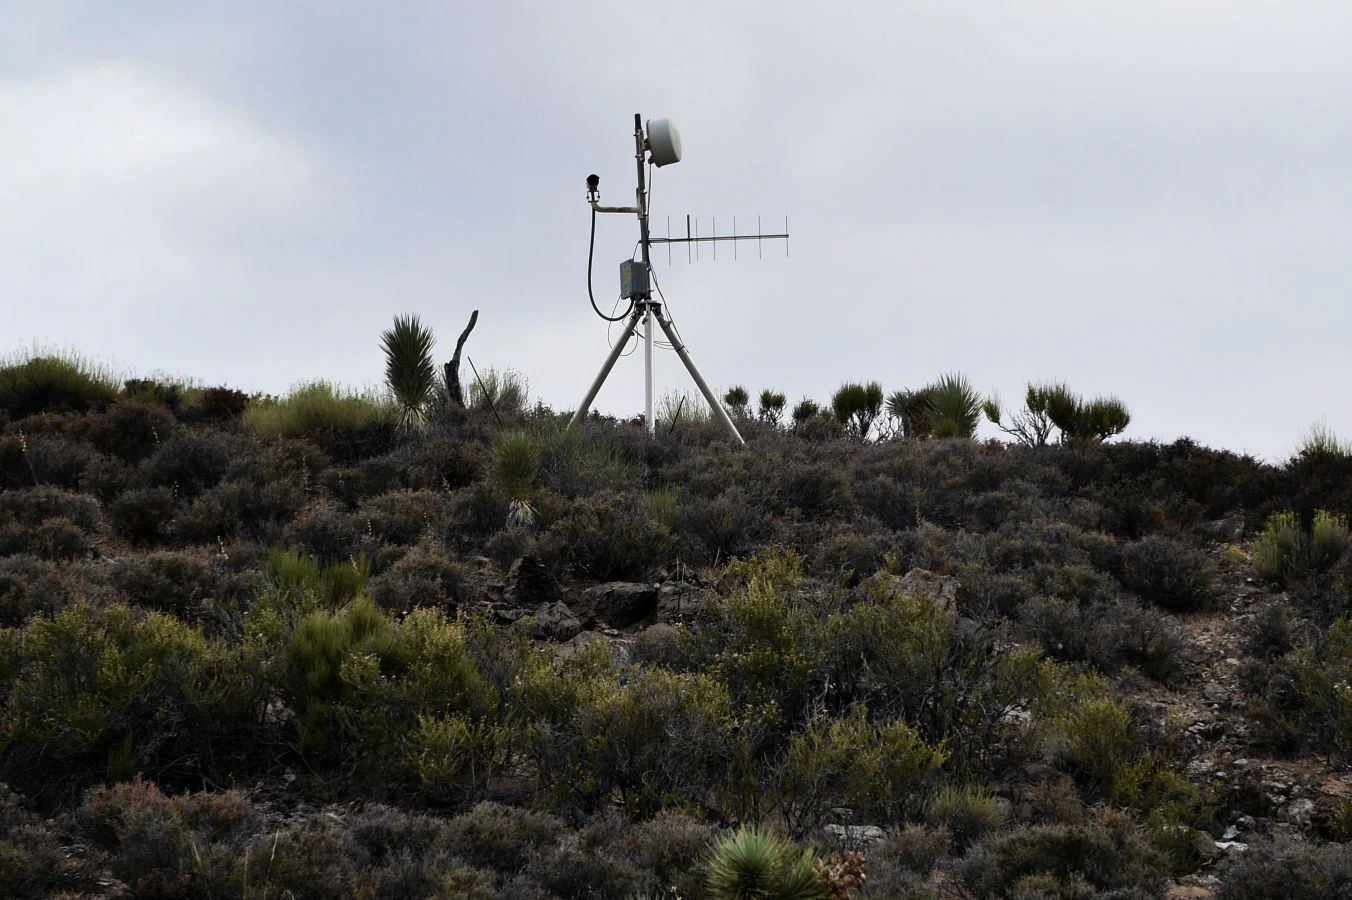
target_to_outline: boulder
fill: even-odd
[[[558,659],[567,659],[573,657],[582,650],[596,643],[607,644],[605,636],[595,631],[582,631],[569,640],[557,647],[554,652]]]
[[[567,605],[561,602],[543,603],[531,617],[519,620],[520,623],[529,623],[528,632],[533,638],[558,641],[569,641],[582,631],[582,623]]]
[[[562,592],[558,582],[548,567],[534,557],[524,556],[513,562],[508,573],[506,589],[504,598],[509,606],[531,608],[535,608],[543,604],[562,601]]]
[[[658,605],[659,591],[657,585],[625,582],[611,582],[588,589],[575,601],[579,612],[590,622],[601,622],[619,630],[655,619]]]
[[[823,827],[824,831],[831,840],[847,849],[861,850],[885,838],[885,833],[881,827],[873,825],[848,825],[830,824]]]
[[[898,586],[903,594],[930,598],[938,609],[950,610],[955,609],[961,584],[955,576],[941,575],[923,569],[915,568],[907,572],[899,581]]]

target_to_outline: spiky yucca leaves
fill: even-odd
[[[937,438],[959,437],[974,438],[980,420],[982,405],[982,399],[973,388],[964,374],[953,373],[943,375],[935,382],[924,389],[928,397],[930,424],[933,436]]]
[[[819,874],[814,855],[809,850],[795,857],[787,841],[756,827],[743,827],[721,839],[715,846],[709,859],[707,883],[713,900],[828,900],[829,894]]]
[[[399,404],[399,422],[402,427],[422,428],[426,423],[426,409],[436,388],[436,373],[432,354],[434,339],[430,330],[423,325],[415,314],[396,316],[393,328],[383,333],[382,343],[386,356],[386,383]]]
[[[929,393],[926,389],[897,391],[890,395],[887,400],[887,414],[899,424],[903,438],[919,438],[932,436],[931,415],[932,405]]]
[[[866,440],[882,408],[884,397],[881,385],[877,381],[868,384],[846,383],[832,397],[832,409],[837,419],[855,437]]]
[[[534,524],[536,515],[531,498],[540,469],[541,451],[540,443],[534,435],[523,429],[517,429],[503,434],[494,445],[495,473],[498,482],[509,498],[509,510],[507,522],[509,526],[530,526]]]

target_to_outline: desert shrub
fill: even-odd
[[[558,842],[533,856],[526,867],[525,876],[550,893],[546,895],[577,900],[594,897],[625,897],[640,896],[646,879],[631,860],[613,852],[614,841],[629,825],[619,817],[612,814],[594,818],[579,830],[564,834]]]
[[[964,848],[983,835],[999,827],[1004,823],[1007,813],[1002,801],[984,785],[964,783],[958,784],[951,783],[940,786],[930,797],[925,809],[927,821],[950,834],[958,847]]]
[[[66,560],[82,558],[89,554],[91,545],[86,532],[68,519],[54,517],[45,519],[34,526],[25,526],[12,521],[0,525],[0,555],[31,554],[49,560]]]
[[[190,422],[206,421],[221,424],[237,421],[243,417],[249,402],[249,396],[241,391],[224,386],[216,386],[203,389],[196,403],[188,406],[177,413],[180,419]]]
[[[117,399],[118,391],[117,381],[88,363],[70,355],[43,355],[0,366],[0,407],[15,421],[43,412],[71,412],[82,413],[106,407]]]
[[[450,504],[446,495],[430,491],[398,491],[371,498],[363,502],[356,514],[356,519],[376,540],[399,546],[413,545],[425,537],[436,538],[446,533],[451,519]]]
[[[509,368],[501,370],[487,366],[470,382],[468,402],[470,408],[486,412],[492,410],[500,416],[518,416],[524,413],[529,403],[528,382],[521,374]]]
[[[396,465],[395,474],[400,480],[398,484],[390,484],[374,493],[382,493],[397,486],[415,490],[453,491],[474,483],[482,478],[489,466],[489,456],[484,447],[469,440],[452,435],[444,435],[433,429],[419,440],[398,448],[388,459]],[[361,464],[365,467],[375,464],[375,459]]]
[[[904,870],[927,879],[953,851],[953,837],[945,828],[933,828],[913,824],[888,834],[869,849],[869,881],[876,884],[880,871]]]
[[[740,487],[732,487],[712,499],[695,496],[683,496],[676,517],[676,532],[694,559],[704,562],[726,559],[748,552],[768,533],[770,522],[760,503]]]
[[[335,431],[356,432],[373,423],[387,422],[392,419],[393,410],[390,404],[371,395],[350,393],[322,380],[295,387],[284,399],[260,398],[250,402],[243,415],[243,425],[250,432],[267,437],[302,437]]]
[[[497,485],[486,479],[454,492],[450,495],[450,519],[451,537],[459,540],[466,550],[476,547],[485,539],[503,528],[507,520],[509,509],[509,499]]]
[[[1224,900],[1256,900],[1260,898],[1283,897],[1292,900],[1314,900],[1352,894],[1352,844],[1314,844],[1288,839],[1261,842],[1251,846],[1250,851],[1220,867],[1220,897]]]
[[[664,514],[656,495],[630,494],[604,494],[573,503],[540,539],[543,552],[585,576],[600,581],[624,580],[639,581],[647,577],[652,570],[670,560],[674,547],[671,531],[660,519]]]
[[[107,507],[125,493],[140,486],[140,478],[136,468],[120,460],[104,456],[95,456],[81,470],[77,486],[81,492],[94,496]]]
[[[110,870],[142,897],[210,896],[213,879],[228,880],[236,857],[261,824],[261,817],[244,795],[235,792],[165,796],[152,783],[136,782],[91,790],[75,814],[79,829],[109,852]]]
[[[839,388],[832,397],[831,408],[836,420],[845,427],[851,436],[860,439],[867,439],[872,431],[873,424],[881,411],[884,397],[881,385],[876,382],[866,384],[848,383]]]
[[[0,556],[0,628],[21,628],[33,615],[53,615],[65,607],[75,596],[71,582],[56,565],[45,559],[29,555]]]
[[[292,479],[283,477],[262,481],[247,479],[229,479],[204,492],[189,502],[172,524],[171,529],[177,541],[188,544],[216,543],[241,538],[266,544],[275,542],[284,532],[286,526],[303,507],[305,502],[303,488]]]
[[[0,523],[11,522],[19,526],[33,528],[50,519],[65,519],[84,532],[96,532],[102,524],[102,517],[98,502],[90,497],[66,490],[47,486],[41,486],[23,490],[6,491],[0,494]]]
[[[493,870],[505,875],[522,871],[537,849],[551,846],[561,838],[565,830],[564,822],[546,813],[485,801],[446,822],[447,846],[459,857],[472,865]]]
[[[1206,558],[1201,552],[1185,546],[1176,540],[1162,535],[1151,535],[1141,540],[1127,544],[1122,548],[1116,575],[1123,585],[1146,601],[1175,612],[1192,612],[1210,607],[1213,574]]]
[[[114,563],[111,580],[113,584],[126,595],[133,604],[149,609],[170,614],[182,619],[198,618],[200,607],[207,601],[218,598],[223,585],[222,572],[210,557],[183,551],[159,551],[125,558]]]
[[[1297,653],[1293,660],[1294,684],[1301,700],[1300,715],[1305,730],[1312,735],[1317,746],[1343,760],[1352,759],[1352,620],[1335,621],[1310,647]]]
[[[343,511],[328,501],[318,501],[302,509],[285,530],[281,539],[284,544],[295,548],[325,564],[337,564],[354,558],[364,547],[366,536],[364,524],[360,522],[356,514]]]
[[[1022,604],[1016,613],[1023,633],[1036,640],[1053,658],[1091,663],[1106,673],[1116,672],[1124,665],[1136,665],[1157,681],[1168,682],[1179,674],[1186,659],[1188,643],[1186,630],[1174,618],[1145,607],[1130,596],[1108,601],[1096,601],[1083,605],[1056,597],[1038,596]]]
[[[712,900],[738,900],[751,897],[763,897],[767,900],[828,900],[827,889],[817,873],[815,857],[810,850],[797,853],[788,842],[770,832],[753,827],[743,827],[726,835],[714,845],[707,862],[707,887]]]
[[[191,498],[216,485],[224,478],[233,462],[240,458],[250,454],[251,446],[239,437],[225,432],[204,428],[200,429],[185,429],[158,444],[155,450],[138,466],[149,487],[171,487],[176,497]]]
[[[166,536],[175,512],[175,500],[172,488],[162,487],[139,488],[128,491],[111,502],[108,507],[108,516],[115,534],[128,540],[133,546],[142,547],[154,545],[162,541]]]
[[[530,745],[550,795],[556,803],[590,808],[614,794],[631,814],[645,816],[703,794],[718,782],[726,767],[732,728],[732,700],[717,680],[701,674],[679,674],[659,669],[634,669],[615,673],[597,666],[600,655],[609,655],[603,645],[597,653],[576,655],[572,664],[562,670],[537,670],[531,682],[532,707],[541,718],[531,729]]]
[[[852,586],[883,568],[892,543],[888,535],[879,531],[869,531],[866,526],[861,528],[847,526],[824,534],[814,535],[808,552],[812,570],[824,577]]]
[[[4,786],[0,786],[0,883],[10,897],[58,897],[91,895],[99,889],[99,868],[94,860],[83,854],[72,853],[64,844],[63,838],[38,816],[25,807],[20,797]]]
[[[261,686],[237,653],[208,643],[199,632],[163,614],[137,615],[125,607],[113,606],[97,611],[74,605],[52,619],[31,619],[9,663],[17,674],[7,683],[0,720],[0,772],[15,784],[30,785],[38,795],[49,798],[66,796],[96,778],[124,779],[140,772],[159,777],[223,777],[243,734],[255,738]]]
[[[896,478],[880,474],[872,477],[858,476],[854,486],[854,494],[861,509],[894,530],[902,531],[915,528],[921,519],[925,493],[919,485],[902,481]]]
[[[1110,824],[1050,825],[1027,827],[991,836],[979,843],[953,868],[956,881],[975,896],[1040,896],[1028,890],[1035,884],[1047,892],[1041,896],[1090,896],[1093,892],[1139,890],[1146,896],[1157,896],[1163,881],[1161,860],[1140,831],[1125,822],[1114,821]]]
[[[1286,605],[1279,602],[1270,602],[1256,609],[1245,626],[1243,648],[1245,656],[1266,662],[1270,662],[1290,652],[1295,644],[1293,625]]]
[[[369,591],[371,597],[384,611],[401,614],[419,606],[454,605],[463,599],[465,571],[438,543],[424,541],[411,549],[385,572],[370,581]]]
[[[1302,528],[1298,516],[1290,511],[1273,514],[1252,546],[1252,558],[1255,572],[1262,577],[1282,585],[1327,571],[1341,558],[1352,543],[1346,515],[1334,515],[1322,509],[1315,511],[1309,530]]]
[[[818,720],[789,739],[782,763],[774,780],[779,810],[795,834],[818,827],[833,806],[845,805],[873,821],[896,822],[904,811],[918,809],[916,796],[922,783],[938,769],[947,756],[943,748],[927,745],[905,721],[870,722],[865,707],[857,706],[846,717]]]
[[[130,400],[122,400],[103,413],[88,415],[82,423],[81,433],[99,452],[133,465],[137,464],[150,455],[162,441],[172,436],[176,429],[176,423],[172,415],[164,408]]]
[[[849,483],[840,466],[819,462],[798,466],[791,466],[779,472],[775,485],[778,502],[788,509],[796,509],[803,517],[814,518],[829,516],[847,508],[850,502]]]

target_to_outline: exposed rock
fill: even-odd
[[[558,658],[565,659],[572,657],[584,649],[596,643],[606,644],[607,640],[604,635],[594,631],[583,631],[556,648],[555,653]]]
[[[664,622],[678,621],[688,616],[699,613],[704,606],[700,591],[696,586],[682,582],[668,582],[660,585],[658,589],[657,616],[658,620]]]
[[[827,836],[842,845],[847,849],[863,849],[875,843],[884,839],[885,835],[882,828],[872,825],[846,825],[830,824],[823,827]]]
[[[526,556],[518,559],[511,566],[508,574],[505,601],[511,606],[534,608],[544,604],[559,602],[563,597],[558,581],[546,566],[534,557]]]
[[[582,624],[567,605],[561,602],[541,604],[532,617],[519,620],[517,624],[528,623],[528,633],[534,638],[568,642],[582,631]]]
[[[937,574],[924,569],[914,568],[907,572],[898,582],[898,586],[904,594],[932,598],[937,609],[955,609],[961,584],[957,577]]]
[[[1206,523],[1202,528],[1206,536],[1215,541],[1235,543],[1243,538],[1245,530],[1245,520],[1243,515],[1233,515]]]
[[[1315,802],[1307,798],[1301,798],[1290,801],[1278,811],[1278,819],[1301,828],[1308,827],[1311,823],[1311,818],[1315,808]]]
[[[658,606],[659,590],[656,585],[624,582],[611,582],[588,589],[575,601],[579,613],[589,622],[602,622],[616,628],[626,628],[655,618]]]

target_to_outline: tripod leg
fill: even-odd
[[[661,307],[655,307],[655,314],[660,325],[676,352],[705,398],[714,414],[732,438],[740,444],[746,443],[719,400],[715,397],[682,344],[678,339],[670,322]]]
[[[569,424],[570,428],[581,422],[588,413],[590,406],[628,342],[635,332],[639,321],[643,314],[643,306],[636,306],[623,333],[615,344],[597,376]]]

